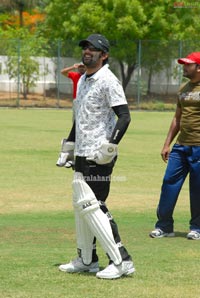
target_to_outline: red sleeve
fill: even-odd
[[[68,78],[70,78],[73,82],[73,97],[75,100],[76,96],[77,86],[78,81],[81,76],[81,74],[77,72],[69,72],[68,74]]]

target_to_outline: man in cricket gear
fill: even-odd
[[[80,41],[79,45],[82,49],[82,60],[86,68],[86,72],[80,79],[78,84],[75,114],[75,120],[69,135],[66,141],[75,143],[74,153],[75,157],[75,171],[72,185],[73,191],[73,203],[75,215],[78,257],[69,263],[60,266],[59,269],[66,272],[96,272],[97,278],[113,279],[128,275],[134,272],[134,266],[130,255],[121,240],[117,225],[110,213],[105,203],[109,193],[110,188],[111,176],[118,154],[118,145],[125,133],[131,120],[126,98],[121,84],[114,74],[110,71],[108,63],[109,49],[109,42],[103,35],[97,34],[92,34],[86,39]],[[96,240],[100,244],[108,257],[109,261],[108,265],[104,270],[99,271],[98,257],[96,249]]]

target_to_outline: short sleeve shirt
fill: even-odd
[[[127,104],[127,102],[121,83],[117,78],[110,70],[107,63],[91,77],[87,77],[86,74],[82,75],[78,83],[77,95],[75,108],[76,130],[75,155],[86,157],[94,153],[98,150],[102,143],[108,142],[110,138],[116,123],[115,114],[112,107]]]
[[[177,139],[177,143],[183,145],[200,146],[200,82],[196,83],[194,83],[188,82],[180,88],[180,90],[178,94],[178,107],[180,107],[182,112],[181,117],[180,128],[180,132]]]
[[[77,72],[69,72],[68,74],[68,78],[70,78],[73,82],[73,96],[74,100],[76,98],[77,86],[79,80],[81,76],[81,74]]]

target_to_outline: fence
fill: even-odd
[[[72,84],[70,80],[60,74],[60,70],[64,67],[72,65],[81,60],[81,51],[77,46],[78,42],[74,43],[70,41],[63,42],[57,41],[43,47],[43,51],[39,52],[37,48],[37,44],[31,46],[24,40],[0,40],[0,106],[32,106],[59,107],[59,108],[71,106],[72,100]],[[136,108],[145,107],[146,104],[156,103],[162,107],[163,104],[174,104],[176,100],[176,95],[178,88],[182,81],[182,66],[177,64],[177,58],[182,57],[193,51],[200,51],[200,41],[171,41],[141,40],[125,42],[123,41],[111,41],[111,48],[109,62],[111,69],[122,82],[129,104]]]

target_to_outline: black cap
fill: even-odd
[[[101,50],[105,52],[109,52],[109,46],[110,46],[109,42],[103,35],[99,34],[93,34],[91,35],[86,39],[80,41],[79,44],[80,47],[84,47],[88,42],[94,46],[96,48]]]

